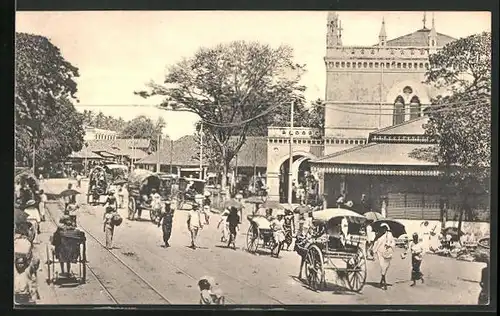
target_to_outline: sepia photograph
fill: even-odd
[[[14,248],[13,261],[14,309],[54,306],[249,305],[388,305],[490,305],[492,36],[489,11],[116,11],[17,11],[15,15]]]

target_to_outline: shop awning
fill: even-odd
[[[437,164],[428,161],[420,160],[410,156],[410,154],[413,150],[423,148],[429,148],[434,145],[428,144],[406,144],[368,143],[368,144],[352,148],[332,154],[316,160],[311,163],[316,164],[344,164],[349,165],[398,166],[437,166]]]
[[[416,149],[431,148],[432,144],[371,143],[364,145],[355,147],[323,157],[312,162],[312,168],[314,172],[335,174],[366,175],[388,175],[411,176],[438,176],[440,172],[436,163],[418,159],[409,155]]]

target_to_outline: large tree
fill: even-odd
[[[77,90],[77,85],[74,78],[79,76],[77,68],[64,59],[59,49],[50,42],[46,37],[24,33],[16,33],[15,47],[16,51],[15,80],[15,114],[16,124],[23,126],[35,142],[40,141],[43,122],[48,118],[58,114],[60,107],[59,99],[75,99],[75,94]]]
[[[443,176],[443,193],[447,195],[458,190],[458,195],[463,198],[459,219],[459,232],[461,228],[463,213],[469,214],[472,210],[471,196],[480,193],[488,192],[490,173],[491,151],[491,33],[482,33],[457,40],[447,45],[439,52],[430,56],[430,69],[426,75],[426,82],[442,89],[446,89],[447,93],[436,98],[428,111],[429,121],[425,126],[426,133],[436,142],[436,146],[428,150],[416,150],[413,155],[439,164],[444,171]]]
[[[157,139],[159,136],[163,138],[162,135],[162,130],[166,125],[165,121],[161,116],[155,121],[145,115],[141,115],[136,117],[128,122],[126,122],[124,127],[120,134],[120,138],[150,139],[152,146],[151,150],[156,151],[157,143]]]
[[[177,105],[188,111],[198,114],[203,122],[206,142],[211,142],[221,158],[223,174],[227,173],[230,162],[244,143],[249,131],[259,125],[259,119],[275,113],[281,108],[287,108],[292,98],[300,99],[305,88],[297,84],[304,66],[293,63],[293,50],[287,46],[273,47],[255,42],[238,41],[207,48],[201,48],[193,57],[184,59],[169,68],[163,85],[153,83],[149,84],[150,91],[136,92],[145,98],[154,95],[166,96],[164,106]],[[223,175],[223,188],[226,184],[226,177]]]
[[[15,73],[16,77],[15,86],[15,116],[16,126],[15,130],[16,150],[16,161],[20,163],[32,163],[32,149],[40,147],[47,132],[51,128],[46,126],[52,120],[56,119],[59,114],[67,110],[65,103],[75,99],[75,94],[78,88],[74,79],[79,76],[77,68],[64,59],[59,50],[46,37],[24,33],[16,33],[15,47],[16,51],[16,58]]]

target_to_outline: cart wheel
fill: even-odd
[[[80,283],[83,284],[87,283],[86,282],[86,269],[87,267],[86,262],[87,264],[86,255],[86,244],[84,241],[81,245],[80,264],[82,273],[81,275],[81,279]]]
[[[247,235],[247,250],[251,253],[255,253],[257,250],[260,237],[259,235],[259,231],[255,224],[251,224],[248,230]]]
[[[131,197],[130,199],[129,197],[128,208],[128,218],[129,220],[133,220],[136,210],[136,203],[135,199]]]
[[[350,289],[355,292],[360,292],[364,286],[366,279],[367,275],[366,266],[366,258],[364,252],[361,248],[358,248],[356,255],[351,258],[347,261],[347,282]]]
[[[51,283],[51,266],[53,262],[51,261],[49,245],[46,245],[46,255],[47,273],[47,277],[46,281],[48,285],[49,284]]]
[[[321,290],[324,284],[325,276],[323,262],[323,255],[321,251],[317,245],[313,245],[309,247],[306,257],[305,267],[306,277],[309,286],[314,290]]]

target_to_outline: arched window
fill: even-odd
[[[417,118],[421,116],[421,104],[419,99],[417,96],[413,96],[410,102],[410,119],[412,119]]]
[[[405,110],[404,98],[400,95],[396,98],[396,99],[394,103],[393,120],[393,125],[395,125],[400,124],[404,122]]]

